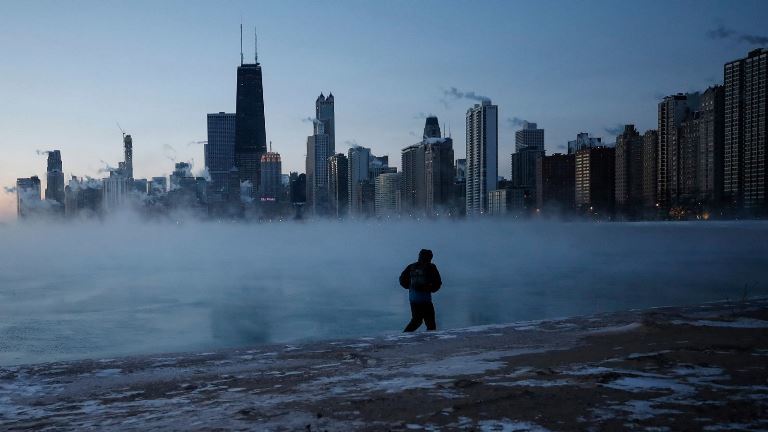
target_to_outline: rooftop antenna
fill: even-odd
[[[254,27],[254,53],[255,63],[258,64],[257,40],[256,27]]]
[[[241,62],[241,66],[243,65],[244,61],[243,51],[242,38],[242,23],[241,21],[240,28],[240,50]]]
[[[272,142],[270,139],[269,144],[269,151],[271,154],[272,150]]]

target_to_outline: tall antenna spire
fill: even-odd
[[[272,142],[270,139],[269,144],[269,152],[272,152]]]
[[[256,27],[254,27],[254,47],[255,63],[258,64],[258,53],[257,48],[258,50],[257,44],[257,40]]]
[[[243,65],[244,61],[243,50],[242,31],[242,23],[241,21],[240,28],[240,50],[241,62],[241,66]]]

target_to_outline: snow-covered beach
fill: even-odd
[[[272,345],[232,350],[62,362],[0,367],[0,430],[104,430],[470,430],[507,431],[582,430],[758,430],[768,428],[768,298],[711,303],[698,306],[663,308],[406,335],[398,334],[295,345]]]

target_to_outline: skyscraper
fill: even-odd
[[[725,94],[723,86],[713,86],[706,90],[701,97],[699,125],[699,135],[697,169],[697,182],[698,200],[717,206],[722,205],[723,182],[724,120]]]
[[[329,136],[331,154],[335,154],[335,124],[334,101],[334,97],[331,92],[327,98],[321,93],[319,97],[316,100],[316,120],[323,123],[325,133]]]
[[[134,174],[133,171],[133,163],[132,138],[130,134],[124,134],[123,140],[124,150],[124,170],[123,175],[128,179],[133,179]]]
[[[289,176],[289,198],[291,203],[295,204],[306,203],[306,176],[304,173],[300,174],[297,172],[291,172]]]
[[[557,153],[549,156],[544,156],[538,159],[536,172],[537,180],[537,206],[546,216],[557,216],[564,215],[574,210],[575,206],[575,154],[563,154]]]
[[[348,151],[348,165],[349,169],[348,180],[349,184],[348,191],[350,210],[350,215],[354,217],[363,216],[364,210],[362,204],[364,203],[363,194],[364,185],[369,183],[369,166],[371,158],[371,153],[369,148],[358,146],[353,146]]]
[[[228,177],[231,169],[235,166],[236,114],[220,112],[207,114],[207,142],[204,146],[205,165],[211,178],[210,188],[214,199],[232,198],[239,201],[239,186],[229,197],[229,181]]]
[[[65,213],[68,218],[79,217],[91,217],[99,215],[102,209],[103,185],[100,181],[88,178],[77,179],[74,175],[65,188]]]
[[[39,178],[36,175],[29,178],[18,178],[16,184],[17,206],[17,214],[19,219],[27,218],[35,215],[40,208],[41,194],[41,186]]]
[[[615,177],[615,149],[606,147],[596,147],[592,148],[585,148],[576,152],[575,161],[575,205],[584,212],[604,217],[612,215],[615,199],[615,191],[614,187]]]
[[[375,182],[375,213],[377,217],[386,217],[398,215],[400,211],[400,197],[402,188],[400,183],[401,179],[401,173],[383,173],[376,177]]]
[[[433,216],[443,212],[448,209],[452,202],[454,194],[454,154],[452,138],[429,137],[425,139],[424,151],[425,173],[425,187],[426,211],[428,215]]]
[[[329,193],[331,214],[338,219],[346,217],[349,211],[348,186],[348,176],[349,172],[348,159],[344,154],[339,153],[332,156],[328,159],[328,187]]]
[[[423,216],[426,210],[426,198],[425,147],[420,143],[408,146],[401,150],[401,170],[402,176],[401,183],[402,187],[401,200],[402,209],[405,214],[415,216]]]
[[[262,155],[261,160],[261,174],[259,196],[262,201],[278,201],[282,191],[282,173],[281,158],[279,153],[270,151]]]
[[[64,176],[62,168],[62,162],[60,150],[53,150],[48,152],[47,159],[47,184],[45,192],[45,200],[54,201],[60,204],[62,212],[65,201],[64,184]]]
[[[261,155],[267,151],[262,76],[262,68],[258,61],[258,56],[256,51],[253,64],[245,64],[243,60],[241,43],[241,64],[237,69],[236,115],[235,134],[235,148],[234,161],[241,182],[250,182],[253,191],[257,191],[260,180],[260,165]]]
[[[468,216],[482,215],[487,212],[488,192],[496,189],[498,177],[498,107],[491,104],[491,100],[485,100],[480,104],[476,104],[466,112],[466,144],[467,166],[466,197],[466,211]]]
[[[441,133],[438,118],[435,116],[430,115],[426,119],[423,134],[423,139],[434,138],[441,138]]]
[[[330,136],[324,132],[324,128],[325,124],[317,119],[314,123],[314,134],[307,139],[306,165],[307,189],[307,195],[306,195],[308,207],[312,213],[319,215],[326,215],[329,213],[328,190],[328,158],[333,154],[331,151]]]
[[[642,158],[643,162],[642,187],[642,197],[643,206],[645,210],[656,208],[657,200],[658,196],[657,191],[657,172],[658,174],[657,163],[659,158],[658,153],[658,134],[656,130],[647,130],[643,136],[643,146],[642,150],[643,154]]]
[[[536,172],[537,160],[544,156],[544,129],[538,129],[536,123],[524,122],[523,128],[515,132],[515,148],[516,152],[511,155],[511,174],[510,179],[513,187],[518,187],[527,188],[531,191],[535,190],[536,180]]]
[[[725,64],[724,69],[725,104],[724,145],[724,194],[731,203],[754,212],[764,212],[768,203],[766,195],[768,187],[768,160],[766,159],[768,150],[768,84],[768,49],[757,49],[750,52],[746,58],[739,59]]]
[[[615,151],[615,202],[618,210],[630,216],[635,215],[636,211],[642,204],[643,175],[643,138],[632,123],[624,126],[624,131],[617,136]]]
[[[679,176],[679,154],[678,150],[679,142],[678,130],[689,113],[698,107],[698,93],[686,94],[678,93],[678,94],[665,97],[658,105],[658,135],[659,139],[657,153],[657,203],[663,207],[669,206],[672,191],[677,191]]]

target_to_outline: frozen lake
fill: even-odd
[[[169,224],[122,221],[99,223],[0,226],[0,365],[56,360],[211,349],[267,343],[351,337],[401,331],[409,318],[407,293],[396,281],[403,267],[416,259],[419,248],[431,248],[445,284],[435,298],[439,329],[667,305],[679,305],[768,294],[768,222],[649,223],[517,223],[506,221],[418,223],[291,223],[255,225],[200,223]]]

